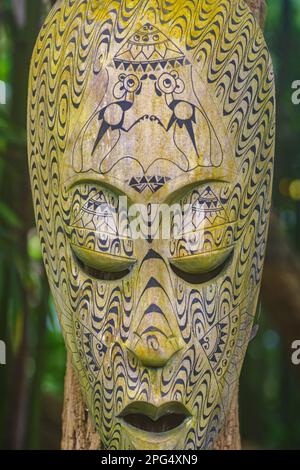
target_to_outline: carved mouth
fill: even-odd
[[[169,432],[178,428],[191,416],[187,409],[182,404],[174,402],[167,403],[159,407],[157,407],[151,404],[142,402],[134,402],[126,407],[120,415],[124,423],[140,431],[157,434]]]

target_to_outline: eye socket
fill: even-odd
[[[166,72],[161,75],[157,81],[157,86],[160,92],[167,94],[177,93],[178,94],[182,93],[184,90],[184,83],[179,77],[175,70],[171,73]]]
[[[136,259],[128,259],[112,255],[93,252],[73,244],[72,243],[71,247],[74,260],[85,274],[99,280],[108,281],[112,281],[119,280],[127,276],[132,270],[135,260]]]
[[[127,92],[129,92],[133,93],[138,90],[140,83],[139,79],[135,75],[131,74],[124,79],[124,87]]]
[[[174,274],[186,282],[193,285],[202,284],[211,281],[216,278],[227,268],[231,261],[233,257],[233,249],[231,248],[223,251],[221,256],[218,257],[214,260],[209,262],[205,259],[204,266],[201,266],[201,258],[205,258],[207,256],[205,255],[188,256],[177,261],[170,260],[170,266]],[[189,261],[189,258],[194,258],[194,260],[198,260],[199,267],[197,271],[196,266],[195,268],[196,262],[189,268],[187,261]]]
[[[162,91],[164,93],[169,94],[174,92],[176,88],[176,81],[174,77],[171,74],[165,73],[161,75],[161,76],[158,80],[158,86],[161,92]]]

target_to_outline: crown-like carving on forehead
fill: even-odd
[[[145,72],[148,71],[162,70],[190,64],[182,51],[163,33],[157,28],[150,23],[146,23],[133,34],[114,57],[114,63],[117,69]]]

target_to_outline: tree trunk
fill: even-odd
[[[65,381],[65,388],[64,407],[62,419],[63,423],[62,449],[67,450],[94,450],[101,449],[101,443],[98,435],[95,431],[82,397],[81,391],[75,374],[72,367],[70,357],[68,357]],[[239,427],[238,402],[238,386],[237,388],[224,427],[215,446],[215,450],[241,450],[241,445]],[[246,0],[255,15],[258,19],[263,28],[265,15],[265,0]]]
[[[68,355],[67,362],[67,366],[65,380],[65,385],[64,408],[62,417],[63,421],[62,449],[67,450],[96,450],[101,448],[101,444],[98,433],[96,433],[83,400],[79,384],[71,363],[70,355]]]
[[[9,132],[13,137],[5,136],[7,143],[5,150],[1,154],[2,168],[1,191],[0,198],[2,202],[20,222],[14,227],[7,225],[1,221],[1,231],[7,234],[0,240],[10,239],[9,250],[3,249],[4,256],[1,260],[5,283],[5,287],[1,289],[0,298],[1,312],[0,331],[7,343],[7,366],[0,371],[1,394],[0,415],[0,437],[1,445],[8,449],[19,449],[24,447],[27,437],[26,431],[28,416],[27,412],[29,399],[30,383],[27,372],[28,357],[33,357],[33,352],[30,348],[29,326],[30,322],[32,291],[32,286],[28,281],[29,261],[27,246],[27,235],[33,224],[32,197],[27,176],[26,142],[23,136],[26,128],[27,88],[29,64],[32,51],[41,24],[44,11],[43,3],[32,0],[15,0],[10,2],[1,2],[1,10],[2,20],[10,39],[7,46],[11,57],[11,68],[9,79],[11,86],[11,96],[3,116],[8,123]],[[13,298],[14,305],[15,323],[19,325],[17,336],[10,328],[11,311],[9,305]]]

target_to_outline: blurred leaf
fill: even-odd
[[[18,228],[19,230],[22,226],[22,223],[18,216],[13,212],[11,208],[6,205],[5,203],[0,201],[0,219],[5,223],[11,227]]]
[[[42,254],[40,242],[39,238],[35,229],[31,231],[30,230],[28,237],[27,248],[28,254],[30,258],[36,261],[41,261],[42,259]]]

